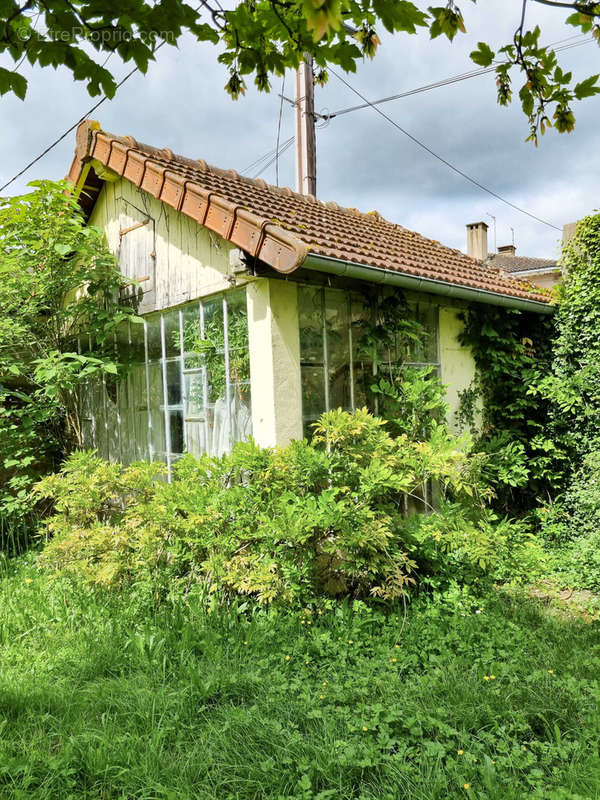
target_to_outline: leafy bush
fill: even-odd
[[[542,530],[546,539],[552,546],[555,572],[562,581],[572,587],[600,592],[600,442],[596,440],[590,444],[591,450],[583,459],[582,466],[574,475],[571,485],[559,502],[545,511],[542,516],[543,524]]]
[[[570,456],[570,474],[581,466],[583,457],[591,450],[591,445],[600,439],[600,339],[598,335],[600,312],[600,213],[579,220],[575,235],[564,244],[561,260],[564,275],[555,322],[557,334],[553,347],[552,369],[545,374],[537,386],[537,396],[553,405],[552,434],[557,441],[562,440],[568,445]]]
[[[95,375],[118,373],[114,352],[114,334],[123,319],[136,319],[132,309],[118,305],[119,292],[126,280],[120,274],[115,260],[108,250],[101,230],[87,225],[77,201],[65,183],[38,182],[30,184],[34,190],[22,197],[0,198],[0,548],[12,541],[14,550],[26,544],[26,533],[36,520],[36,509],[32,506],[30,489],[40,476],[53,469],[73,446],[81,445],[82,431],[81,387]],[[83,330],[89,338],[92,350],[85,354],[78,352],[77,338]]]
[[[286,448],[261,449],[251,442],[238,444],[230,455],[218,459],[185,457],[177,464],[172,484],[158,479],[165,474],[161,465],[135,464],[128,467],[106,463],[87,452],[72,455],[59,474],[43,479],[36,493],[55,502],[56,514],[45,523],[49,540],[39,560],[42,565],[73,573],[93,584],[121,587],[141,583],[162,594],[178,582],[186,586],[199,582],[226,595],[247,595],[261,602],[306,603],[320,595],[391,598],[405,596],[419,578],[436,587],[453,580],[472,582],[496,575],[505,553],[529,552],[530,544],[525,532],[505,521],[501,524],[484,506],[490,493],[479,481],[481,458],[470,458],[443,426],[435,427],[429,442],[412,442],[405,436],[392,438],[382,422],[364,409],[351,414],[337,410],[322,415],[311,444],[295,441]],[[435,486],[435,509],[423,489],[425,485]]]

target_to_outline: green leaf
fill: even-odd
[[[600,93],[600,87],[596,86],[597,81],[600,76],[596,74],[576,84],[574,91],[575,96],[578,100],[595,95]]]
[[[478,49],[471,52],[470,57],[473,62],[483,67],[489,67],[493,62],[495,55],[494,51],[484,42],[478,42]]]
[[[22,100],[25,98],[27,87],[27,80],[21,75],[13,71],[0,67],[0,95],[3,95],[12,92]]]

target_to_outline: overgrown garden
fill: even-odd
[[[463,343],[472,349],[478,369],[476,383],[462,396],[462,416],[471,433],[456,439],[444,423],[443,391],[433,371],[385,361],[387,349],[418,347],[425,331],[405,317],[402,297],[386,303],[361,343],[386,367],[368,388],[372,410],[327,412],[315,424],[312,438],[272,450],[244,442],[223,458],[184,456],[166,482],[162,463],[110,464],[81,448],[82,393],[93,376],[119,382],[129,367],[116,358],[113,335],[125,318],[136,325],[135,309],[118,301],[123,280],[98,231],[87,226],[63,186],[43,183],[24,199],[7,200],[0,210],[0,537],[0,651],[0,795],[12,798],[320,798],[532,797],[577,800],[600,794],[598,740],[598,626],[600,487],[600,374],[597,331],[600,312],[600,215],[583,219],[563,254],[564,279],[553,318],[488,307],[465,310]],[[574,595],[570,604],[547,600],[566,588]]]

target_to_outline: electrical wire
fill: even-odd
[[[264,161],[269,160],[269,164],[274,163],[274,158],[277,152],[277,148],[273,148],[261,156],[246,167],[240,172],[243,174],[247,174],[260,166]],[[294,140],[293,136],[281,143],[279,150],[280,154],[283,150],[288,148],[290,143]]]
[[[425,144],[406,130],[379,108],[368,100],[364,95],[355,88],[334,70],[330,68],[330,72],[348,88],[365,102],[369,106],[395,128],[421,148],[456,173],[483,191],[517,211],[547,226],[559,231],[562,229],[559,227],[514,204],[475,179],[438,154]]]
[[[46,155],[72,132],[77,128],[79,124],[87,118],[108,99],[106,94],[100,100],[89,109],[72,125],[62,134],[49,145],[35,158],[31,161],[13,177],[0,187],[0,194]],[[115,89],[115,94],[118,89],[140,69],[136,66],[117,83]],[[153,52],[155,53],[167,42],[163,41],[157,45]],[[112,54],[111,53],[104,62],[105,65]]]
[[[470,71],[453,76],[398,94],[346,108],[326,114],[315,113],[315,117],[327,122],[336,117],[355,111],[428,91],[495,71],[496,65],[490,67]],[[547,47],[555,47],[557,52],[566,50],[593,42],[593,38],[586,36],[585,41],[581,41],[581,37],[586,34],[576,34],[552,43]],[[273,156],[277,153],[277,149],[271,149],[242,170],[242,174],[246,174],[257,168],[263,161],[269,161],[260,170],[257,176],[263,173],[275,160]],[[294,106],[295,101],[285,97],[282,89],[280,96],[282,103],[283,99]],[[288,143],[293,142],[293,138],[282,145],[281,153],[288,148]]]
[[[257,178],[267,170],[275,161],[280,156],[289,149],[295,140],[295,137],[290,137],[280,148],[278,153],[265,163],[257,173],[252,177]]]
[[[400,93],[382,98],[372,101],[372,105],[377,105],[414,95],[494,72],[497,67],[497,63],[492,66],[475,70],[456,75]],[[595,40],[591,37],[586,37],[585,41],[577,41],[557,47],[561,42],[567,42],[576,37],[568,37],[568,39],[560,40],[548,47],[555,47],[555,52],[560,52],[584,45],[589,44]],[[326,120],[330,120],[336,117],[358,110],[370,107],[371,104],[364,103],[325,114],[314,115]],[[579,38],[583,34],[577,34]]]

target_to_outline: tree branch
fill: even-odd
[[[568,2],[562,2],[559,0],[532,0],[535,2],[552,7],[572,9],[578,12],[591,16],[600,16],[600,10],[593,10],[598,7],[599,4],[594,3],[587,5],[575,2],[572,3]]]

